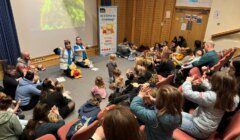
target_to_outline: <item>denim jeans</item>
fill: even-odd
[[[182,124],[180,128],[182,130],[192,136],[199,139],[204,139],[208,137],[208,135],[207,135],[202,132],[197,128],[195,123],[193,121],[193,116],[190,114],[183,112],[182,113]]]

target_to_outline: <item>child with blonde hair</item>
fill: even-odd
[[[101,98],[105,99],[107,96],[107,94],[105,84],[102,77],[101,76],[97,76],[95,80],[95,86],[92,88],[91,93],[94,95],[98,94],[102,97]]]
[[[108,87],[111,89],[115,91],[116,92],[121,92],[122,91],[124,86],[124,82],[123,78],[121,74],[121,71],[119,69],[115,69],[117,70],[114,70],[113,74],[115,79],[114,83],[113,83]]]
[[[58,82],[57,80],[55,83],[55,89],[58,93],[59,92],[65,97],[70,100],[72,100],[72,97],[70,96],[70,92],[65,90],[63,84]]]
[[[115,60],[116,60],[116,54],[110,54],[109,59],[109,61],[106,65],[106,67],[108,68],[109,80],[111,84],[114,80],[113,71],[117,68],[117,64]]]

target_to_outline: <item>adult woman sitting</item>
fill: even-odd
[[[62,93],[55,90],[55,86],[53,82],[49,79],[46,79],[43,81],[41,94],[40,101],[40,102],[48,104],[50,107],[55,106],[59,108],[59,114],[60,114],[62,118],[66,118],[74,109],[75,107],[75,103],[69,99],[65,98]]]
[[[166,77],[171,74],[172,74],[175,69],[175,66],[173,62],[170,58],[171,51],[170,50],[166,45],[163,49],[162,56],[161,54],[161,58],[160,60],[155,62],[156,64],[156,68],[157,74],[162,75],[160,76]]]
[[[6,110],[12,105],[12,101],[11,97],[7,96],[3,96],[1,97],[0,98],[0,133],[0,139],[17,140],[19,139],[17,138],[21,135],[22,131],[22,127],[19,121],[17,116],[12,112]]]
[[[63,121],[61,117],[59,114],[58,108],[54,107],[50,108],[49,107],[47,104],[43,103],[38,103],[35,107],[33,111],[33,118],[29,120],[29,121],[23,132],[22,139],[27,140],[32,140],[42,136],[46,134],[52,134],[56,136],[57,138],[57,132],[59,128],[65,124],[64,119]],[[50,119],[50,114],[55,114],[55,119]]]
[[[11,96],[12,99],[15,99],[15,95],[16,89],[18,85],[18,80],[16,78],[16,70],[14,66],[9,66],[11,65],[7,66],[6,72],[5,72],[3,80],[4,91],[5,93],[6,94],[10,96]]]
[[[72,48],[71,47],[71,42],[68,40],[64,40],[64,42],[65,48],[61,49],[60,52],[60,69],[64,71],[64,73],[68,76],[70,76],[70,73],[71,69],[70,71],[69,67],[72,63],[73,62],[74,52]]]

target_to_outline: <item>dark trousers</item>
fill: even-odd
[[[39,96],[32,96],[32,97],[28,105],[22,106],[19,107],[24,111],[30,110],[34,108],[38,102],[39,100]]]

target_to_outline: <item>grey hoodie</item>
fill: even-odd
[[[18,140],[18,138],[22,133],[22,128],[20,123],[17,117],[14,113],[6,111],[0,111],[0,140]]]

